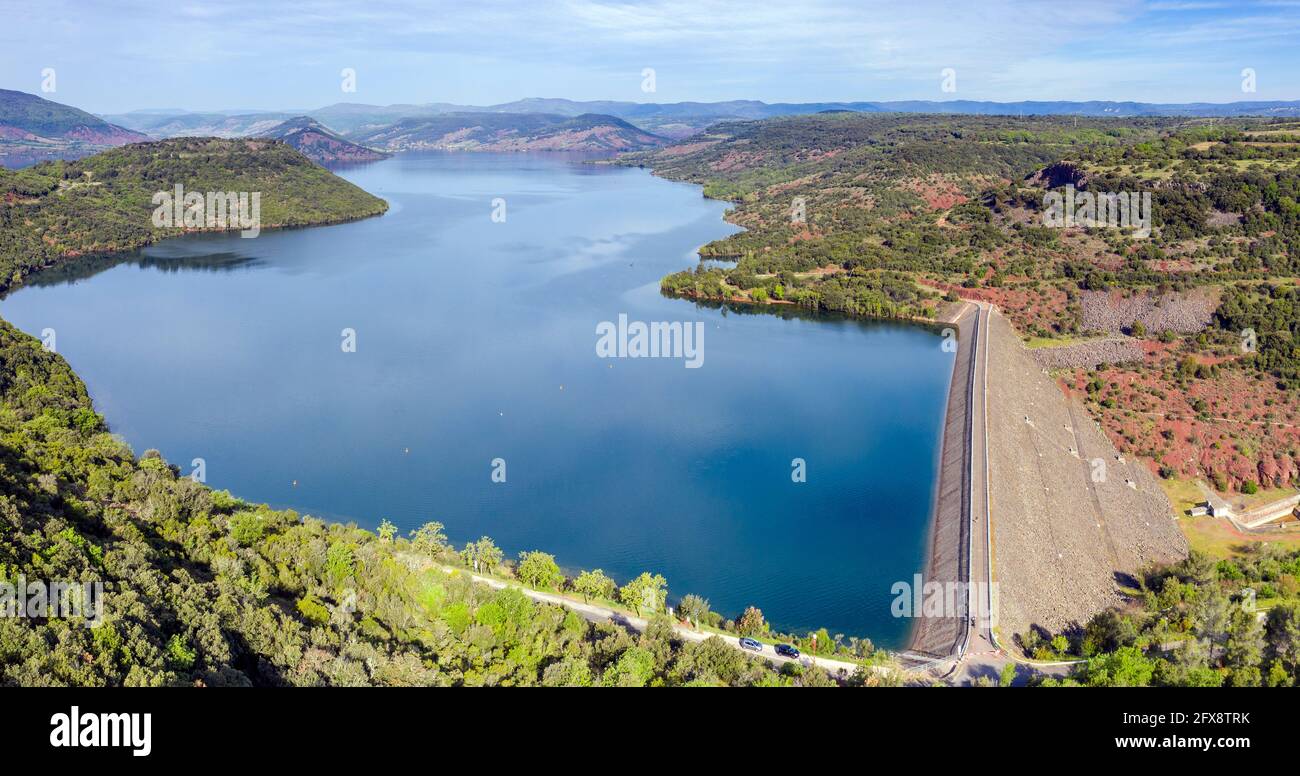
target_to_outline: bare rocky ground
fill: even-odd
[[[995,579],[998,585],[1000,630],[1005,640],[1035,625],[1054,632],[1087,621],[1092,615],[1121,601],[1117,585],[1131,583],[1131,575],[1155,562],[1170,562],[1186,556],[1187,544],[1172,517],[1172,509],[1160,486],[1139,460],[1123,459],[1077,400],[1067,398],[1024,347],[1006,319],[995,313],[990,319],[988,410],[990,507],[994,538]]]
[[[1119,364],[1140,361],[1144,358],[1145,352],[1137,340],[1126,338],[1106,338],[1065,346],[1036,348],[1029,351],[1039,367],[1050,370],[1065,368],[1094,368],[1100,364]]]
[[[1140,293],[1126,296],[1119,292],[1087,291],[1082,293],[1080,299],[1082,328],[1087,331],[1100,331],[1114,333],[1122,333],[1139,321],[1152,334],[1166,330],[1182,333],[1197,333],[1209,323],[1219,302],[1217,293],[1210,289],[1198,289],[1184,294],[1170,293],[1159,295]]]

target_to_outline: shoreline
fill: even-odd
[[[75,255],[62,254],[50,263],[35,269],[21,281],[0,289],[0,299],[77,262],[98,259],[114,263],[129,260],[129,255],[146,247],[173,239],[197,235],[229,233],[233,229],[185,229],[152,237],[140,243],[108,250]],[[960,303],[940,303],[939,314],[932,318],[916,316],[868,316],[839,312],[806,311],[813,316],[826,315],[864,321],[876,320],[935,327],[943,326],[952,322]],[[266,225],[262,227],[265,231],[276,230],[303,229],[347,223],[384,215],[389,208],[389,202],[381,199],[376,212],[314,222]],[[755,309],[767,305],[743,299],[724,299],[712,300],[684,294],[672,294],[675,298],[700,303],[736,304]],[[910,631],[896,646],[881,650],[895,654],[905,651],[915,642]],[[803,311],[807,309],[793,303],[771,300],[772,312],[777,312],[781,309]],[[348,521],[345,515],[324,516],[325,521],[343,524]],[[934,533],[935,517],[932,510],[926,534]],[[928,572],[932,559],[923,554],[923,561]],[[732,223],[725,213],[720,220],[726,223]],[[289,509],[294,507],[281,506],[276,508]],[[700,185],[685,181],[681,181],[690,185]],[[863,632],[868,639],[871,634]]]
[[[958,348],[945,404],[942,435],[937,455],[938,463],[919,574],[924,582],[970,584],[973,437],[971,404],[976,370],[974,345],[979,335],[979,307],[967,298],[952,302],[939,298],[934,318],[913,315],[891,316],[868,316],[842,312],[829,313],[853,320],[907,323],[934,328],[957,327]],[[959,657],[965,648],[968,601],[962,598],[962,615],[930,618],[914,613],[913,621],[899,647],[887,650],[901,657],[909,653],[915,658],[943,660]],[[661,293],[672,298],[708,305],[737,305],[781,316],[781,309],[803,311],[812,316],[823,315],[828,311],[809,310],[791,301],[770,299],[760,303],[744,297],[710,296],[692,292],[663,290],[661,278]],[[651,165],[635,164],[656,178],[700,187],[703,198],[738,204],[735,200],[709,196],[700,182],[663,177]],[[734,221],[734,210],[723,213],[722,221],[749,232],[748,228]],[[695,250],[699,264],[706,260],[701,253],[702,245]],[[922,288],[933,288],[918,279],[914,280]]]

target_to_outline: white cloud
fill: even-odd
[[[144,0],[124,0],[113,8],[54,0],[36,7],[27,0],[0,0],[0,71],[7,87],[32,89],[33,71],[60,63],[60,89],[92,110],[183,104],[193,107],[308,107],[340,100],[336,77],[341,66],[358,68],[360,89],[348,101],[490,103],[534,95],[645,100],[638,87],[643,66],[658,71],[657,101],[750,98],[773,100],[1096,98],[1166,100],[1217,80],[1210,67],[1254,66],[1262,72],[1296,72],[1300,9],[1281,0],[1241,6],[1205,0],[1162,0],[1144,5],[1127,0],[1064,3],[1059,0],[990,0],[965,4],[935,0],[781,0],[635,0],[497,0],[418,2],[411,0],[300,0],[292,4],[237,0],[159,6]],[[959,93],[939,94],[939,70],[957,68]],[[1295,83],[1275,76],[1270,83]]]

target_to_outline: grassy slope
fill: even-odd
[[[199,139],[170,140],[124,146],[71,162],[47,162],[19,171],[0,170],[0,292],[20,283],[26,276],[65,257],[130,250],[182,232],[179,228],[156,228],[152,222],[154,193],[182,184],[187,192],[229,191],[261,193],[262,228],[309,225],[342,221],[381,214],[388,204],[318,166],[285,144],[267,141]]]

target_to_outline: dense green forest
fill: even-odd
[[[1217,561],[1195,552],[1180,564],[1145,573],[1130,593],[1135,603],[1122,609],[1103,611],[1076,631],[1055,635],[1032,632],[1019,637],[1025,652],[1041,659],[1088,658],[1068,679],[1040,681],[1044,686],[1297,686],[1300,672],[1300,550],[1265,545],[1255,547],[1246,557]]]
[[[1249,330],[1255,332],[1257,341],[1248,363],[1277,380],[1280,388],[1292,391],[1300,390],[1300,287],[1272,284],[1239,284],[1228,289],[1216,316],[1219,326],[1229,332],[1237,333]]]
[[[654,618],[645,634],[633,635],[614,623],[591,623],[565,608],[533,602],[517,589],[495,590],[454,568],[466,562],[501,565],[500,553],[487,538],[454,552],[436,523],[399,538],[388,523],[377,534],[244,502],[183,477],[152,450],[138,457],[108,431],[79,380],[60,356],[45,351],[39,342],[0,321],[0,580],[103,581],[105,591],[102,623],[90,628],[80,618],[0,618],[0,685],[825,685],[833,682],[823,671],[793,665],[779,671],[715,638],[696,644],[681,641],[665,613],[641,612]],[[521,579],[543,586],[560,583],[552,558],[531,552],[514,567]],[[572,581],[586,594],[613,596],[612,581],[595,571]],[[697,616],[709,617],[707,602],[689,596]]]
[[[260,192],[261,229],[329,223],[381,214],[388,204],[320,167],[284,143],[268,140],[222,140],[201,137],[126,145],[75,161],[49,161],[19,171],[0,169],[0,292],[23,282],[30,274],[70,257],[129,250],[184,232],[180,227],[156,227],[151,219],[157,206],[151,201],[156,192],[170,192],[179,183],[189,192]]]

